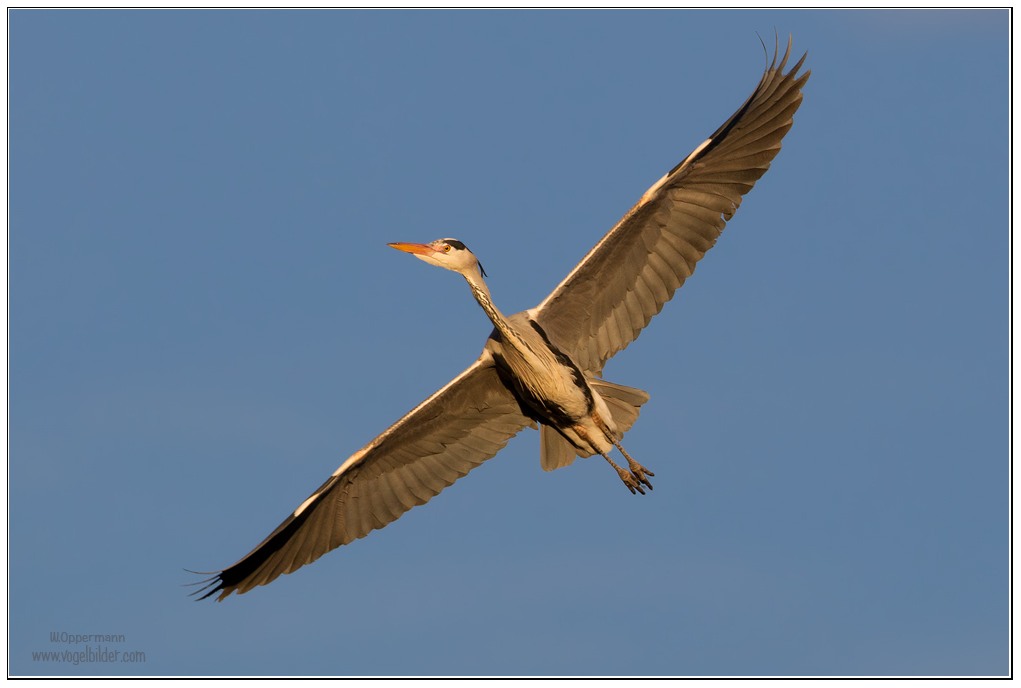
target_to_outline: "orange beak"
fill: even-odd
[[[427,244],[409,243],[388,243],[388,246],[401,251],[413,254],[424,255],[429,255],[438,251]]]

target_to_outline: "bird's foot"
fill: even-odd
[[[616,439],[611,438],[614,444],[625,458],[627,459],[633,480],[638,483],[643,484],[652,491],[653,487],[646,476],[655,476],[655,474],[642,466],[632,458]],[[622,477],[627,485],[630,487],[630,482]],[[641,487],[637,488],[645,494]]]
[[[639,482],[647,486],[651,491],[653,487],[646,476],[655,476],[655,474],[639,464],[628,455],[629,468],[635,479]]]
[[[624,483],[633,495],[637,491],[644,495],[646,494],[639,479],[629,471],[615,466],[619,476]]]

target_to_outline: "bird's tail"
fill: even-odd
[[[577,450],[572,443],[553,427],[545,424],[540,424],[540,457],[543,470],[549,472],[570,465],[575,459]]]
[[[649,400],[649,394],[642,390],[612,383],[598,378],[589,378],[588,382],[592,387],[604,400],[611,414],[618,431],[618,441],[638,418],[640,407]],[[550,471],[570,465],[577,456],[588,456],[588,453],[580,454],[578,449],[553,427],[543,424],[540,428],[540,457],[543,470]]]
[[[621,439],[624,433],[630,429],[639,416],[639,408],[651,398],[648,393],[642,390],[613,383],[597,378],[589,378],[589,383],[596,392],[602,397],[610,411],[618,431],[617,441]]]

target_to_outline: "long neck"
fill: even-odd
[[[473,271],[462,273],[468,283],[476,300],[496,327],[504,337],[505,341],[509,341],[516,345],[521,341],[521,337],[515,332],[501,312],[497,309],[493,303],[487,286],[480,275]]]

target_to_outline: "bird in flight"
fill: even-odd
[[[486,460],[496,455],[516,433],[529,426],[540,430],[540,462],[546,472],[569,465],[578,457],[603,456],[630,492],[644,494],[654,473],[630,457],[619,441],[636,420],[648,393],[601,379],[604,363],[634,340],[695,269],[697,263],[713,245],[747,193],[770,166],[802,100],[801,91],[811,72],[797,75],[806,57],[784,74],[791,49],[791,40],[779,65],[775,64],[779,49],[750,97],[719,129],[651,187],[540,305],[507,317],[493,303],[480,262],[462,242],[444,238],[427,244],[391,243],[391,247],[462,275],[476,300],[495,326],[479,358],[458,376],[346,460],[262,542],[238,562],[198,584],[200,600],[218,593],[221,601],[233,592],[242,594],[312,562],[329,551],[386,526],[413,507],[422,505]],[[628,468],[610,458],[616,447]]]

